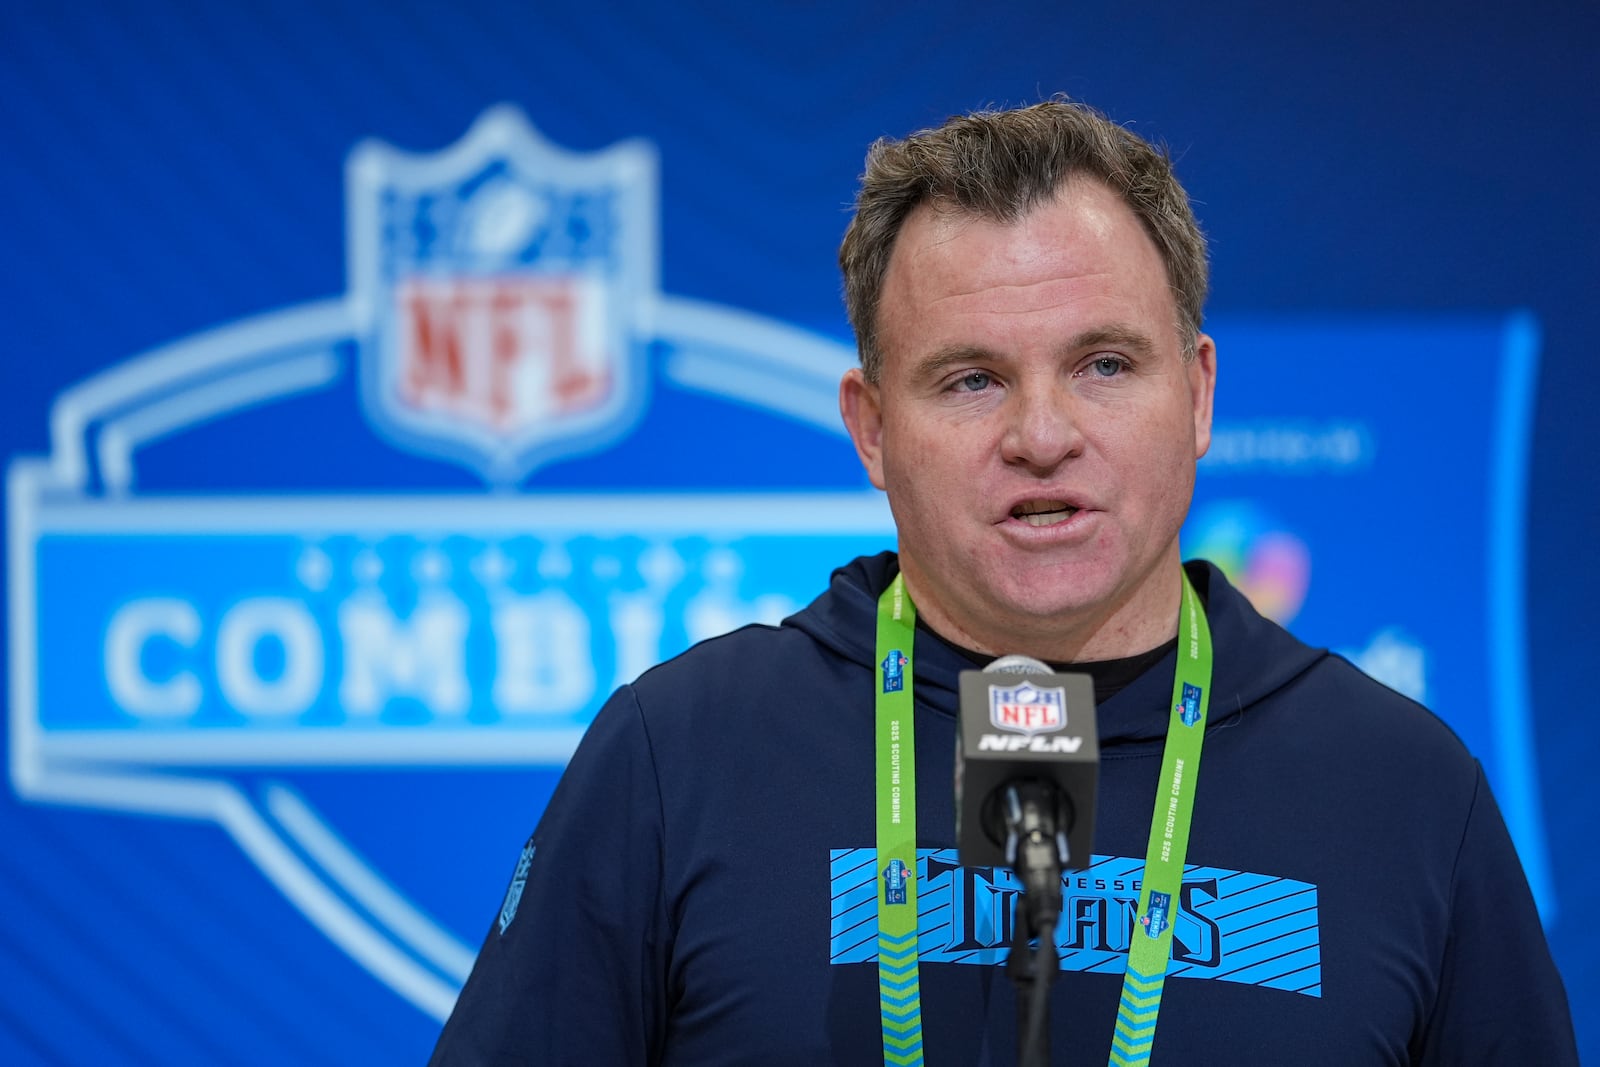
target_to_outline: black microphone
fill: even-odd
[[[1091,849],[1099,757],[1092,680],[1085,674],[1053,674],[1044,663],[1024,656],[1003,656],[981,671],[963,671],[960,676],[960,720],[955,769],[958,854],[962,866],[1006,866],[1013,869],[1024,887],[1015,905],[1008,973],[1017,988],[1019,1065],[1045,1067],[1050,1063],[1049,989],[1060,967],[1054,936],[1063,906],[1062,870],[1087,867]]]
[[[1092,680],[1085,674],[1055,674],[1043,662],[1022,656],[1004,656],[981,671],[961,671],[955,793],[959,858],[963,866],[1010,866],[1023,876],[1021,849],[1027,841],[1055,846],[1061,868],[1086,868],[1091,853],[1099,758]]]

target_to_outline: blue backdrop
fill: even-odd
[[[565,755],[611,687],[700,637],[793,610],[849,555],[892,543],[892,533],[838,426],[833,388],[852,357],[833,261],[866,144],[974,107],[1067,91],[1171,146],[1213,246],[1209,328],[1219,342],[1218,428],[1186,533],[1186,552],[1217,559],[1270,615],[1439,710],[1484,760],[1527,865],[1590,1059],[1597,1054],[1593,866],[1584,796],[1600,737],[1580,702],[1600,635],[1595,478],[1600,207],[1590,195],[1600,14],[1574,2],[1486,12],[1365,4],[1291,14],[1274,5],[1022,5],[983,15],[957,4],[668,8],[645,5],[13,3],[0,10],[0,191],[9,205],[4,396],[7,787],[0,791],[0,1062],[417,1062],[424,1059]]]

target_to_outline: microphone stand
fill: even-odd
[[[1018,1067],[1050,1067],[1049,990],[1060,969],[1054,937],[1063,906],[1062,874],[1070,855],[1064,830],[1070,820],[1065,798],[1048,781],[1026,780],[1006,785],[1003,798],[1007,861],[1020,878],[1024,889],[1015,906],[1013,942],[1006,969],[1018,992]]]

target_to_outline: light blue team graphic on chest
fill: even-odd
[[[1172,960],[1166,977],[1230,981],[1320,998],[1322,987],[1318,888],[1314,884],[1264,874],[1192,865],[1185,868],[1180,892],[1159,921],[1173,927]],[[1008,959],[1015,900],[1023,888],[1009,869],[960,867],[955,849],[918,849],[916,866],[920,963],[994,965]],[[1063,914],[1056,936],[1062,970],[1122,975],[1133,938],[1151,933],[1137,910],[1142,864],[1139,858],[1095,855],[1088,867],[1065,877]],[[875,962],[878,948],[876,894],[880,878],[872,848],[849,848],[830,850],[832,908],[829,962],[837,965]]]

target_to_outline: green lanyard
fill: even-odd
[[[1207,719],[1213,662],[1209,623],[1185,572],[1175,675],[1163,758],[1153,812],[1137,914],[1108,1064],[1117,1067],[1143,1066],[1149,1062],[1169,957],[1190,831],[1194,794]]]
[[[912,693],[915,610],[898,574],[878,602],[875,685],[876,722],[877,908],[879,928],[879,990],[885,1063],[903,1067],[923,1064],[917,934],[914,725]],[[1173,685],[1172,706],[1133,934],[1109,1059],[1109,1067],[1141,1067],[1149,1062],[1170,952],[1208,710],[1213,659],[1209,627],[1197,595],[1184,572],[1177,663]]]
[[[918,959],[918,931],[914,722],[912,655],[915,635],[915,609],[898,574],[879,600],[877,621],[876,720],[876,858],[880,1006],[885,1063],[904,1067],[923,1064]]]

